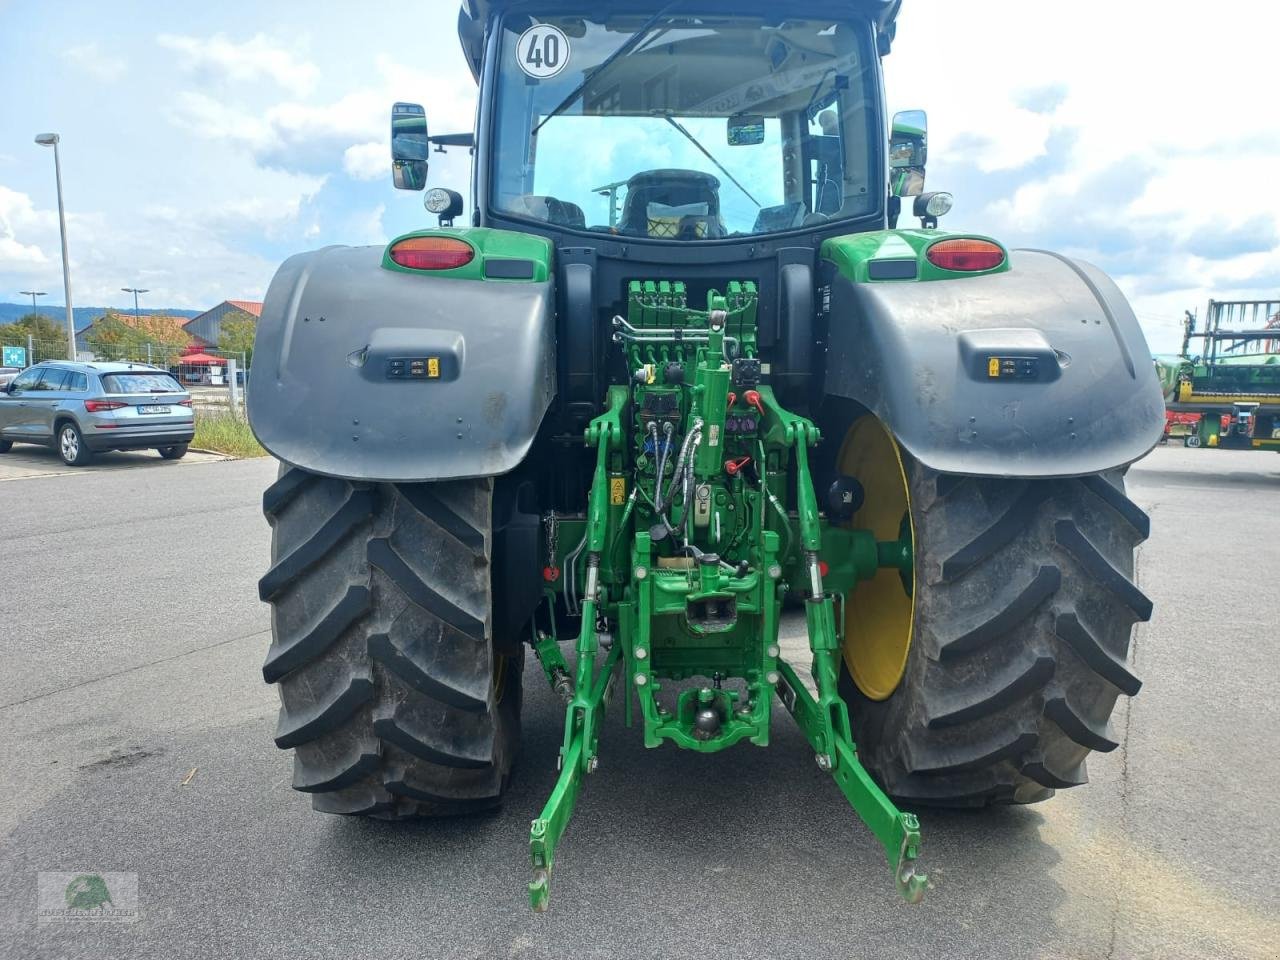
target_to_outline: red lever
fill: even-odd
[[[550,583],[554,583],[558,581],[561,573],[560,569],[555,566],[546,566],[543,570],[544,581]]]
[[[737,396],[735,392],[730,391],[727,395],[727,408],[732,408],[735,404],[737,400]]]
[[[759,411],[761,415],[765,414],[760,394],[754,390],[749,390],[744,393],[744,398],[747,403]]]
[[[745,456],[734,460],[725,461],[724,468],[726,472],[731,476],[735,476],[753,459],[749,456]]]

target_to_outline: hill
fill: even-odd
[[[73,307],[74,320],[77,332],[81,331],[110,308],[120,312],[131,313],[132,309],[85,306],[87,307]],[[32,312],[30,303],[0,303],[0,325],[11,323]],[[154,307],[147,304],[142,311],[146,314],[180,316],[190,318],[199,315],[201,311]],[[52,306],[42,303],[36,312],[43,314],[62,322],[65,318],[65,309],[60,306]]]

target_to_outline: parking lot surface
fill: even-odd
[[[528,826],[553,784],[563,711],[529,661],[522,760],[505,808],[493,817],[399,825],[322,816],[290,788],[290,758],[272,745],[277,694],[260,679],[270,620],[255,591],[270,540],[258,498],[276,470],[270,460],[206,463],[191,469],[95,469],[93,477],[46,476],[0,484],[4,574],[0,613],[0,957],[217,957],[878,958],[1272,958],[1280,955],[1278,700],[1280,673],[1280,456],[1162,447],[1132,470],[1130,492],[1152,516],[1153,536],[1139,554],[1139,581],[1157,605],[1153,622],[1140,626],[1130,657],[1145,689],[1112,718],[1122,747],[1089,760],[1090,784],[1040,805],[972,813],[923,812],[924,860],[934,885],[920,907],[898,901],[883,856],[780,710],[773,745],[702,756],[669,748],[649,752],[614,716],[603,731],[601,771],[588,782],[558,855],[550,913],[531,915],[526,900]],[[36,924],[39,871],[118,871],[138,874],[139,920],[129,924]]]
[[[163,469],[196,463],[213,462],[228,459],[218,454],[190,451],[179,461],[165,461],[155,450],[121,451],[110,451],[95,454],[93,462],[86,467],[72,467],[65,464],[55,449],[29,444],[15,444],[8,453],[0,454],[0,482],[12,480],[81,473],[88,474],[114,470]]]

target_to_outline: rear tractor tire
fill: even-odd
[[[491,643],[491,479],[412,484],[360,483],[323,477],[287,466],[263,497],[264,511],[272,526],[272,566],[260,582],[260,597],[272,605],[273,640],[262,672],[278,688],[282,704],[275,739],[280,748],[294,750],[294,789],[310,794],[316,811],[393,819],[473,813],[498,806],[509,781],[519,742],[522,654],[499,656]]]
[[[881,422],[867,415],[853,424],[836,461],[839,471],[861,478],[867,498],[851,525],[872,528],[882,541],[910,533],[914,544],[914,577],[888,569],[848,594],[841,691],[849,707],[861,759],[889,794],[906,805],[962,807],[1035,802],[1087,781],[1086,758],[1092,751],[1112,751],[1119,743],[1108,722],[1119,694],[1135,695],[1142,686],[1126,664],[1133,624],[1150,618],[1152,604],[1135,584],[1134,550],[1150,534],[1147,515],[1124,495],[1123,469],[1070,479],[1022,480],[940,474],[920,464],[899,448]]]

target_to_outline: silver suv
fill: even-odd
[[[167,460],[184,457],[195,430],[190,395],[167,371],[143,364],[54,361],[44,361],[25,370],[0,390],[0,453],[7,453],[15,442],[53,446],[69,466],[88,464],[96,451],[154,448]]]

